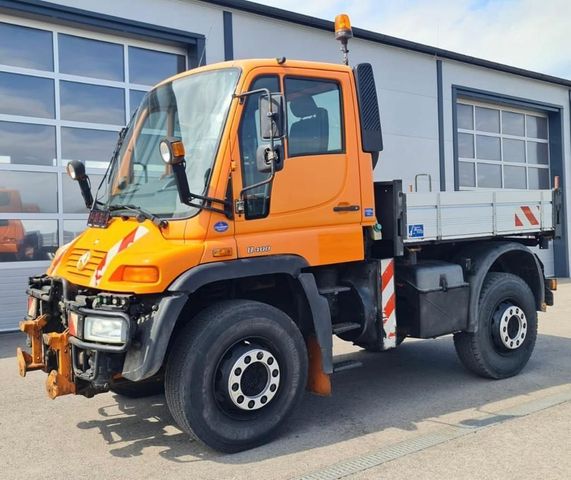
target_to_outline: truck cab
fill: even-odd
[[[407,197],[400,182],[375,183],[372,174],[382,149],[381,125],[372,67],[294,61],[281,58],[227,62],[194,69],[160,83],[146,95],[128,127],[121,134],[107,174],[93,196],[81,163],[70,164],[68,171],[78,181],[91,210],[86,231],[57,252],[46,274],[30,279],[28,310],[20,328],[30,336],[32,352],[18,351],[20,374],[40,369],[48,373],[47,390],[51,399],[66,394],[93,395],[111,390],[129,396],[165,390],[167,404],[179,426],[213,448],[231,453],[267,442],[299,404],[305,388],[322,395],[331,394],[331,373],[356,366],[356,362],[333,363],[332,335],[374,351],[393,349],[408,335],[423,339],[452,333],[461,359],[470,370],[491,378],[504,378],[520,372],[531,354],[537,332],[537,312],[553,302],[554,281],[545,280],[540,262],[526,245],[545,245],[554,234],[552,191],[539,197],[540,227],[520,231],[493,224],[489,235],[482,231],[455,237],[436,225],[434,236],[418,237],[422,217],[406,208]],[[513,210],[536,197],[493,202],[492,208],[513,222]],[[447,216],[440,197],[435,198],[438,219]],[[415,218],[416,229],[407,228],[407,213]]]

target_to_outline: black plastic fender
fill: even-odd
[[[313,273],[302,273],[302,269],[309,266],[303,257],[292,255],[271,256],[241,259],[199,265],[185,272],[175,279],[159,303],[158,308],[148,320],[140,322],[137,326],[139,348],[130,348],[126,355],[122,375],[131,381],[138,381],[154,375],[162,366],[171,336],[180,315],[190,295],[203,286],[217,281],[271,274],[287,274],[298,280],[303,288],[311,311],[315,331],[322,354],[322,363],[325,373],[332,373],[332,329],[330,312],[327,300],[319,294]]]
[[[456,262],[465,266],[468,259],[471,266],[467,269],[466,280],[470,286],[467,332],[473,332],[477,330],[479,311],[478,307],[480,294],[485,278],[496,261],[509,254],[516,252],[520,255],[521,262],[518,268],[525,269],[529,272],[528,278],[522,277],[529,285],[535,297],[536,306],[537,310],[544,310],[545,290],[543,269],[538,257],[525,246],[515,242],[500,241],[477,244],[471,244],[461,251],[456,258]],[[518,274],[517,269],[508,273]]]

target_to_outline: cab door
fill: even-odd
[[[280,141],[283,162],[272,183],[244,192],[245,213],[236,216],[235,231],[239,257],[282,254],[294,254],[304,257],[312,265],[337,263],[363,259],[363,237],[361,223],[361,203],[355,118],[349,73],[295,68],[283,68],[279,75],[259,69],[252,71],[248,89],[268,88],[273,92],[284,93],[287,112],[286,126],[287,136]],[[264,144],[259,132],[258,95],[246,97],[232,155],[240,166],[240,173],[233,176],[235,200],[239,200],[241,189],[266,179],[269,174],[257,171],[256,152],[259,146]]]

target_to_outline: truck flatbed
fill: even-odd
[[[375,182],[374,188],[377,219],[382,228],[382,241],[376,242],[382,249],[382,254],[400,256],[404,254],[404,248],[424,244],[472,240],[477,239],[511,237],[527,237],[537,244],[540,237],[549,239],[557,236],[560,228],[561,194],[560,189],[546,190],[511,191],[505,190],[434,192],[403,192],[401,180],[382,182]]]
[[[406,225],[403,238],[405,244],[433,241],[442,241],[481,237],[528,235],[555,231],[552,190],[531,190],[529,191],[468,191],[413,193],[404,193],[403,207],[405,211]]]

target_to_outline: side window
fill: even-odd
[[[319,154],[340,153],[344,151],[342,118],[341,111],[341,95],[339,85],[336,81],[295,78],[290,77],[285,79],[285,93],[287,106],[288,150],[288,156],[314,155]]]
[[[239,138],[241,161],[241,169],[244,187],[256,184],[268,178],[269,173],[258,172],[256,161],[256,154],[259,146],[268,142],[260,139],[259,118],[259,111],[258,107],[260,95],[252,95],[247,98],[239,130]],[[253,219],[266,217],[269,213],[270,199],[270,185],[266,185],[249,190],[245,194],[245,219]],[[278,76],[263,76],[257,78],[251,85],[249,90],[254,90],[266,88],[275,93],[280,91]]]

